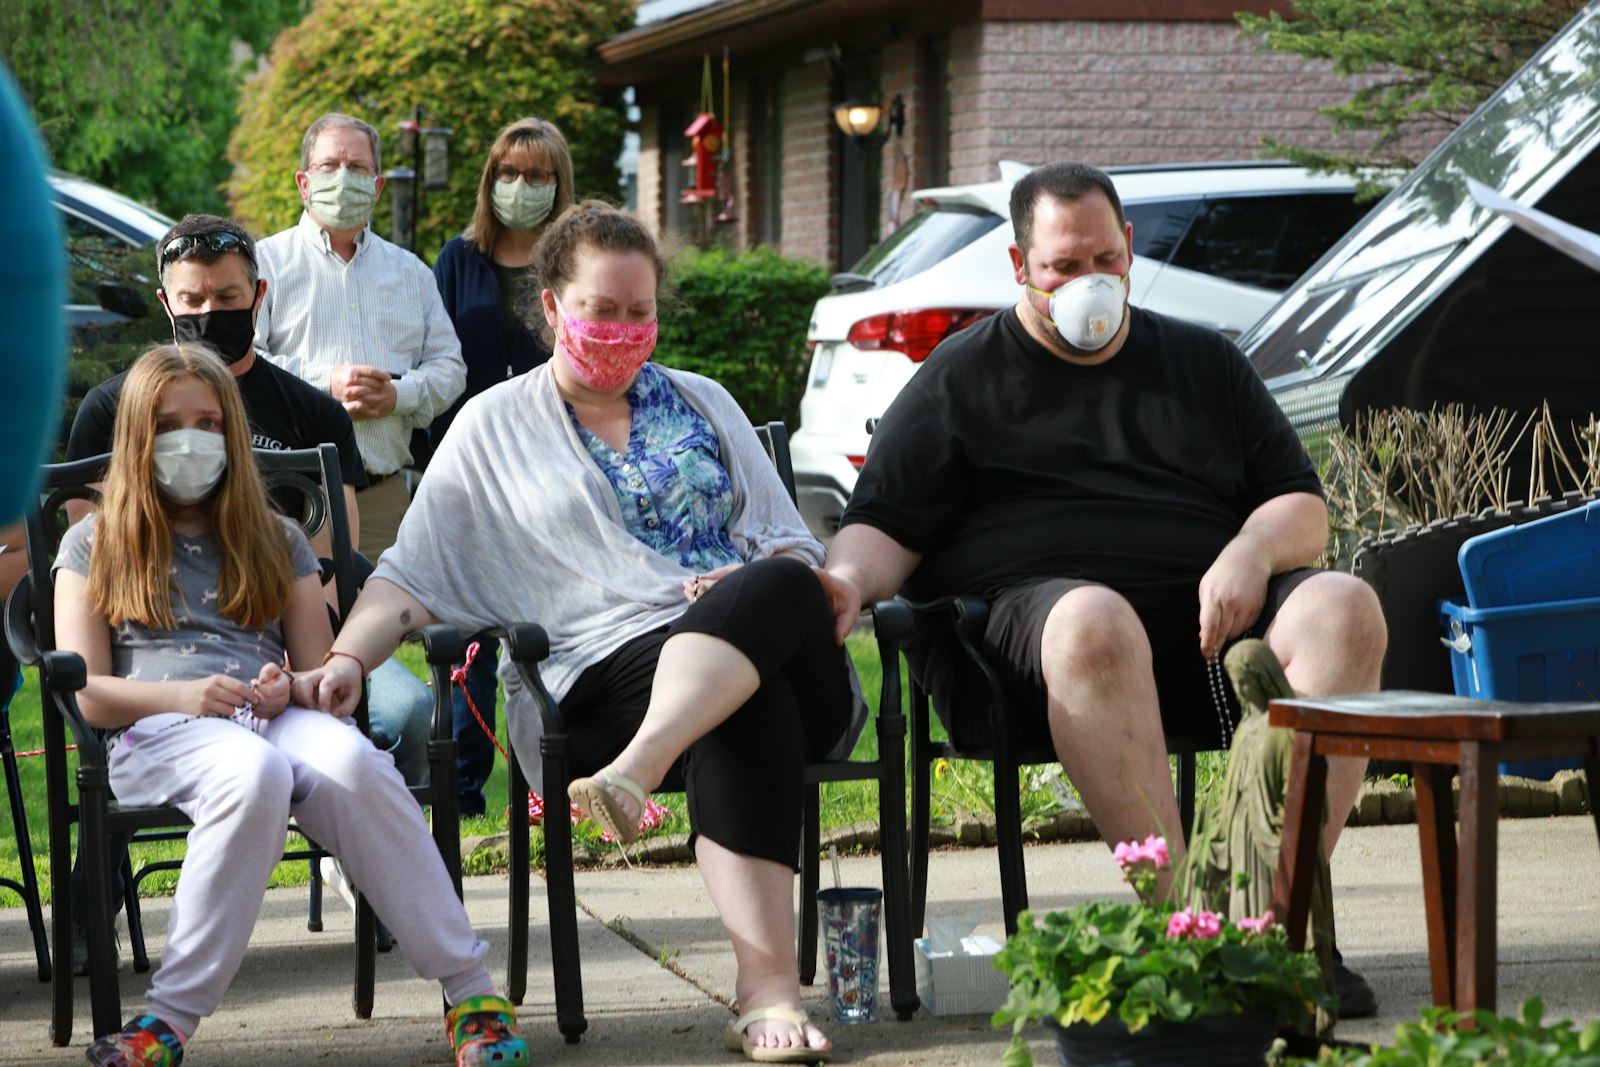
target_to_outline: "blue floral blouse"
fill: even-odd
[[[710,423],[687,403],[664,374],[647,362],[627,393],[633,416],[626,453],[619,453],[597,435],[580,425],[568,404],[568,414],[589,453],[609,479],[619,504],[625,529],[648,547],[694,572],[703,573],[742,559],[726,530],[734,507],[730,478],[720,460],[720,443]]]

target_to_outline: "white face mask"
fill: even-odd
[[[305,203],[308,210],[318,221],[331,230],[350,230],[357,229],[369,222],[376,199],[376,176],[355,173],[341,166],[331,173],[308,173],[308,190]]]
[[[494,181],[491,197],[492,209],[501,223],[513,231],[525,231],[533,229],[545,221],[552,209],[557,189],[556,183],[539,186],[517,180],[510,182]]]
[[[1111,341],[1122,325],[1127,291],[1127,275],[1095,273],[1081,276],[1050,292],[1029,287],[1031,291],[1050,298],[1050,317],[1061,337],[1072,347],[1088,352],[1098,351]]]
[[[153,444],[153,458],[158,489],[165,497],[180,505],[194,504],[208,496],[220,480],[226,468],[226,439],[222,434],[198,429],[183,429],[156,434]]]

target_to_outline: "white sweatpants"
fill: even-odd
[[[441,981],[449,1003],[494,989],[484,963],[488,945],[477,939],[420,812],[388,753],[377,750],[352,722],[292,705],[274,720],[195,718],[175,713],[145,717],[119,738],[109,753],[110,785],[124,804],[175,804],[194,822],[170,914],[167,942],[148,999],[148,1011],[189,1035],[218,1005],[241,962],[272,871],[284,850],[290,814],[317,843],[339,857],[352,881],[364,891],[421,978]]]

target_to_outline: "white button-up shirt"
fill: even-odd
[[[380,419],[354,419],[356,439],[369,475],[391,475],[408,463],[411,430],[427,426],[465,390],[466,372],[454,326],[446,312],[431,271],[419,258],[365,228],[356,235],[356,252],[347,264],[333,249],[326,231],[304,211],[296,226],[259,241],[256,249],[261,274],[269,283],[256,322],[255,344],[272,362],[327,392],[334,366],[364,363],[403,377],[394,383],[398,398],[393,413]]]

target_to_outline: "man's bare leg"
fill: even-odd
[[[1309,578],[1289,595],[1268,630],[1265,638],[1284,667],[1286,675],[1297,695],[1326,696],[1378,690],[1387,639],[1386,628],[1378,598],[1366,583],[1348,574],[1329,572]],[[1357,758],[1333,758],[1329,760],[1327,795],[1329,816],[1324,839],[1326,854],[1331,857],[1345,822],[1359,792],[1367,761]]]
[[[1058,758],[1108,845],[1160,833],[1166,837],[1174,868],[1183,860],[1184,836],[1174,792],[1151,663],[1151,651],[1142,624],[1127,601],[1106,587],[1086,586],[1071,590],[1054,605],[1043,629],[1042,650],[1050,730]],[[1158,881],[1157,894],[1166,894],[1172,867]]]

